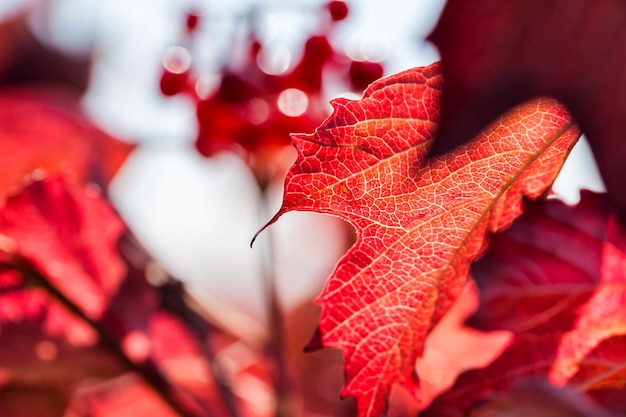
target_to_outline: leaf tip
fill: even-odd
[[[262,232],[269,226],[269,223],[268,223],[257,231],[253,236],[249,244],[249,247],[252,249],[255,242],[257,238],[260,234]]]
[[[284,212],[283,208],[281,208],[269,221],[254,234],[250,242],[250,248],[252,248],[258,236],[265,230],[270,226],[275,223],[278,219]]]

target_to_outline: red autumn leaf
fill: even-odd
[[[1,345],[0,376],[11,381],[21,381],[30,374],[39,373],[43,378],[41,362],[55,357],[53,371],[66,373],[54,383],[71,382],[57,393],[67,400],[78,394],[90,378],[100,378],[130,371],[142,375],[144,388],[150,389],[164,400],[167,407],[193,415],[228,415],[214,377],[212,357],[202,346],[216,330],[184,306],[183,295],[171,285],[161,290],[149,284],[145,276],[150,259],[126,238],[121,240],[125,227],[108,204],[93,187],[74,187],[62,177],[53,177],[34,182],[8,199],[6,205],[0,209],[0,333],[12,342]],[[34,354],[32,337],[38,337],[49,343],[41,361],[20,361],[21,353]],[[93,361],[92,367],[79,368],[81,358],[88,353]],[[74,347],[73,354],[62,356],[65,344]],[[34,334],[20,332],[21,328],[34,328]],[[175,316],[173,310],[185,315],[185,321]],[[99,365],[113,362],[103,372]]]
[[[50,292],[49,287],[63,294],[92,318],[100,318],[125,274],[121,259],[113,252],[124,225],[94,189],[86,193],[69,187],[62,177],[34,182],[8,199],[0,209],[0,335],[0,374],[6,379],[1,390],[7,397],[7,402],[2,401],[1,413],[12,414],[16,405],[13,400],[52,402],[58,406],[68,402],[67,387],[76,384],[85,378],[102,378],[114,376],[127,371],[127,367],[102,346],[95,344],[99,341],[96,333],[88,324],[73,314]],[[44,416],[57,415],[52,409],[36,408],[32,411]],[[38,390],[43,390],[48,393],[44,396]]]
[[[82,183],[95,182],[106,186],[133,147],[115,139],[93,126],[79,111],[77,97],[68,91],[59,88],[4,89],[0,91],[0,164],[3,173],[0,177],[0,207],[8,194],[21,188],[24,177],[36,170],[55,172],[63,171],[63,173]]]
[[[0,234],[5,240],[13,242],[10,255],[18,259],[24,259],[46,277],[49,283],[85,312],[90,318],[99,318],[105,310],[111,298],[117,290],[125,275],[125,267],[116,251],[117,243],[125,227],[113,210],[100,196],[96,189],[90,189],[86,192],[72,191],[61,176],[33,182],[20,193],[9,198],[5,206],[0,209]],[[20,266],[16,260],[16,269]]]
[[[5,253],[0,258],[0,322],[18,323],[25,319],[39,324],[49,337],[65,336],[71,343],[90,344],[95,342],[96,335],[88,325],[69,311],[43,287],[48,286],[64,296],[90,318],[97,319],[101,317],[125,276],[125,267],[116,252],[117,241],[124,230],[124,225],[111,208],[99,195],[96,189],[82,190],[72,189],[61,176],[33,182],[19,193],[9,198],[0,210],[0,253]]]
[[[5,265],[0,265],[0,325],[0,332],[7,325],[27,322],[36,324],[41,327],[42,331],[46,336],[54,338],[63,336],[70,343],[80,345],[91,345],[95,343],[97,338],[92,329],[85,323],[70,313],[61,303],[54,299],[42,288],[38,288],[36,284],[30,282],[30,276],[23,277],[22,273]]]
[[[293,141],[299,156],[287,176],[283,206],[269,224],[288,211],[304,210],[337,215],[350,222],[357,229],[357,242],[338,265],[318,301],[323,306],[318,335],[323,346],[343,348],[347,381],[343,394],[356,397],[360,416],[378,415],[384,412],[386,398],[394,384],[402,384],[414,392],[419,388],[413,372],[416,358],[422,353],[424,338],[441,318],[466,283],[469,265],[485,245],[485,234],[507,227],[521,212],[521,195],[537,198],[550,187],[578,133],[567,112],[553,100],[537,100],[518,108],[500,119],[481,134],[471,144],[443,157],[424,161],[438,122],[441,79],[439,65],[414,69],[374,82],[359,101],[340,99],[333,101],[334,112],[313,135],[293,135]]]
[[[443,152],[467,141],[499,115],[513,106],[538,96],[553,96],[565,104],[589,141],[610,196],[622,217],[626,217],[626,197],[624,193],[626,154],[626,56],[626,2],[618,0],[449,0],[430,39],[439,48],[442,58],[442,69],[446,83],[442,94],[442,110],[439,140],[433,149],[434,153]]]
[[[568,384],[583,392],[607,388],[626,389],[626,233],[621,230],[604,197],[585,192],[579,205],[572,208],[560,202],[528,203],[523,216],[507,231],[493,237],[488,253],[471,269],[481,291],[481,308],[469,322],[482,329],[506,329],[516,333],[511,346],[487,368],[470,371],[462,375],[451,390],[438,398],[424,415],[443,416],[460,416],[492,395],[504,392],[519,378],[545,378],[558,387]]]

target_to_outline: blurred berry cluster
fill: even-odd
[[[289,71],[272,71],[267,68],[270,53],[254,31],[250,31],[245,39],[243,63],[241,57],[231,53],[220,69],[218,86],[208,93],[203,93],[198,87],[202,69],[193,67],[190,53],[186,49],[178,47],[171,48],[166,55],[160,85],[162,93],[167,96],[182,94],[189,96],[195,101],[197,110],[198,134],[195,144],[197,149],[202,155],[211,156],[221,151],[227,150],[243,153],[260,180],[264,177],[276,151],[289,144],[289,134],[296,132],[311,132],[330,114],[325,92],[325,82],[330,78],[346,91],[360,92],[370,83],[383,75],[383,66],[378,62],[353,60],[337,50],[327,38],[336,25],[348,18],[349,8],[345,1],[333,0],[323,5],[319,12],[324,15],[319,21],[319,27],[304,41],[300,60]],[[203,17],[190,11],[186,17],[186,31],[189,36],[197,36]]]

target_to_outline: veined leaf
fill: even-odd
[[[439,64],[413,69],[373,83],[359,101],[340,99],[333,101],[334,113],[311,135],[293,135],[293,141],[299,156],[286,177],[284,204],[270,224],[288,211],[301,210],[332,214],[347,220],[357,229],[357,242],[339,263],[318,300],[322,307],[318,341],[324,347],[337,347],[343,349],[347,382],[343,394],[356,397],[360,416],[377,416],[385,411],[385,402],[393,384],[400,383],[415,393],[419,388],[413,371],[416,358],[422,353],[424,339],[445,313],[466,282],[469,265],[486,245],[485,234],[507,227],[521,212],[521,196],[538,197],[549,188],[579,133],[566,110],[553,100],[543,99],[530,102],[501,117],[471,143],[451,153],[429,161],[424,160],[438,124],[440,91],[442,84]]]
[[[524,215],[508,230],[502,234],[494,236],[488,252],[471,270],[481,290],[481,307],[470,322],[481,329],[508,329],[516,334],[509,348],[487,368],[469,371],[462,375],[452,389],[438,398],[424,415],[429,416],[462,416],[492,397],[507,392],[516,381],[525,378],[541,378],[557,386],[569,385],[581,393],[588,393],[601,389],[626,389],[626,234],[620,227],[605,197],[585,192],[579,205],[573,208],[556,201],[528,204]]]

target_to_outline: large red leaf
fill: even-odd
[[[520,378],[544,378],[559,387],[569,383],[582,393],[607,388],[626,389],[626,233],[621,230],[604,197],[583,192],[581,203],[574,209],[556,201],[528,204],[524,214],[509,230],[493,238],[488,253],[471,270],[481,290],[481,307],[470,322],[482,329],[506,329],[516,333],[511,345],[490,367],[468,372],[461,376],[452,390],[438,398],[425,415],[442,416],[462,416],[493,395],[505,392]]]
[[[77,181],[85,183],[95,182],[104,186],[108,183],[131,150],[132,146],[116,140],[91,124],[80,112],[76,95],[69,91],[58,88],[26,88],[0,89],[0,166],[2,170],[0,177],[0,207],[4,204],[5,198],[9,193],[18,191],[23,185],[23,178],[34,171],[61,172]]]
[[[485,245],[485,234],[508,226],[521,212],[521,195],[536,197],[547,191],[579,133],[567,112],[553,100],[540,100],[529,103],[504,116],[478,136],[475,141],[451,154],[426,162],[425,157],[438,123],[440,90],[442,83],[439,65],[413,69],[376,82],[369,87],[360,101],[333,100],[334,112],[313,135],[294,135],[293,140],[299,155],[287,176],[283,206],[270,223],[290,210],[305,210],[337,215],[350,222],[357,230],[357,242],[336,268],[319,300],[323,310],[318,330],[324,347],[343,348],[347,381],[343,394],[356,397],[360,416],[380,415],[385,410],[385,400],[393,384],[398,383],[414,391],[419,388],[413,372],[416,357],[422,353],[424,339],[460,292],[467,279],[468,266]]]
[[[626,1],[615,0],[448,0],[436,28],[430,38],[441,51],[443,72],[446,82],[442,98],[442,112],[439,136],[434,152],[443,152],[467,141],[504,111],[533,97],[554,96],[570,109],[574,118],[588,138],[611,198],[620,210],[622,217],[626,218],[626,196],[623,192],[626,175],[623,168],[626,163],[626,52]]]

